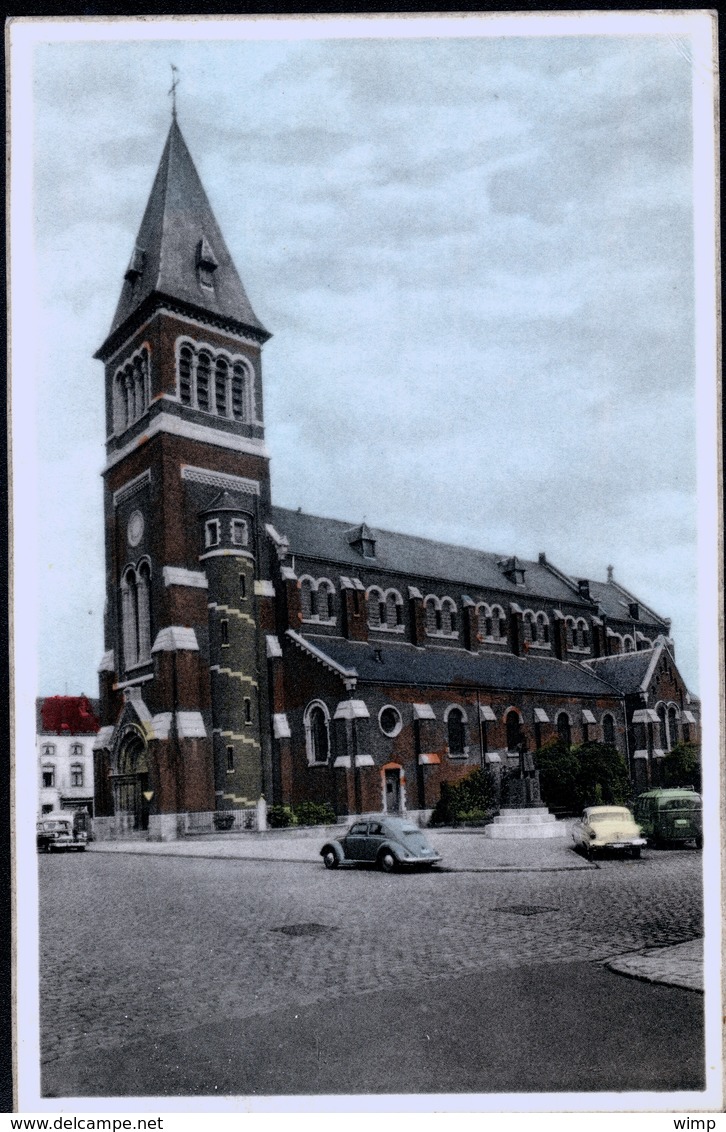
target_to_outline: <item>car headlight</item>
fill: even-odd
[[[596,832],[594,830],[590,830],[589,829],[588,834],[591,839],[595,839],[597,836]]]

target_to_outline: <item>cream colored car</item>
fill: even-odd
[[[576,849],[583,851],[588,858],[592,857],[595,851],[610,850],[628,852],[634,857],[640,857],[642,847],[648,842],[629,810],[622,806],[587,806],[580,819],[573,825],[572,834]]]

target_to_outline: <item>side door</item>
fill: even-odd
[[[351,828],[345,839],[345,854],[348,859],[358,861],[366,859],[366,847],[368,827],[369,822],[356,822]]]
[[[385,839],[382,824],[379,820],[369,822],[368,834],[366,840],[366,846],[365,859],[369,861],[376,861],[379,850]]]

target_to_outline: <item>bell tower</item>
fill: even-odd
[[[271,748],[263,625],[273,625],[268,539],[261,536],[270,513],[269,461],[264,438],[261,350],[269,335],[254,313],[218,225],[174,114],[166,143],[125,275],[110,332],[95,356],[105,364],[106,465],[103,473],[107,591],[104,656],[100,667],[101,723],[96,752],[96,812],[109,835],[146,827],[151,837],[173,837],[192,813],[252,806],[271,785]]]

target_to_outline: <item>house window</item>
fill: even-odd
[[[517,751],[523,738],[520,718],[517,711],[511,709],[506,716],[506,726],[507,750],[511,752]]]
[[[379,715],[379,725],[383,733],[389,737],[393,737],[399,734],[402,728],[402,719],[398,710],[392,706],[388,705],[382,709]]]
[[[603,718],[602,724],[603,728],[603,740],[605,744],[613,746],[615,745],[615,735],[614,720],[611,714],[606,714]]]
[[[251,699],[247,697],[244,700],[244,719],[246,724],[252,723]]]
[[[217,518],[205,521],[205,548],[211,548],[219,545],[221,540],[220,531],[220,522]]]
[[[72,787],[83,787],[83,768],[81,764],[75,763],[70,766],[70,778]]]
[[[246,576],[244,573],[240,573],[239,578],[239,595],[242,600],[246,599]]]
[[[228,773],[234,771],[234,745],[226,745],[226,768]]]
[[[44,765],[42,769],[42,779],[44,788],[51,788],[55,786],[55,767],[51,765]]]
[[[317,700],[306,709],[304,720],[308,761],[312,764],[323,764],[328,762],[330,752],[329,739],[329,715],[324,705]]]
[[[56,749],[54,744],[44,744],[41,750],[42,757],[47,759],[55,756]]]
[[[78,743],[74,743],[70,745],[69,753],[71,758],[80,758],[83,753],[83,749],[82,744]]]
[[[232,545],[244,546],[248,546],[248,526],[247,521],[243,519],[233,518],[230,525],[230,534]]]
[[[568,748],[571,744],[571,727],[569,718],[567,714],[563,712],[557,716],[557,729],[559,738]]]
[[[229,623],[228,619],[221,619],[220,624],[221,644],[223,647],[229,645]]]

